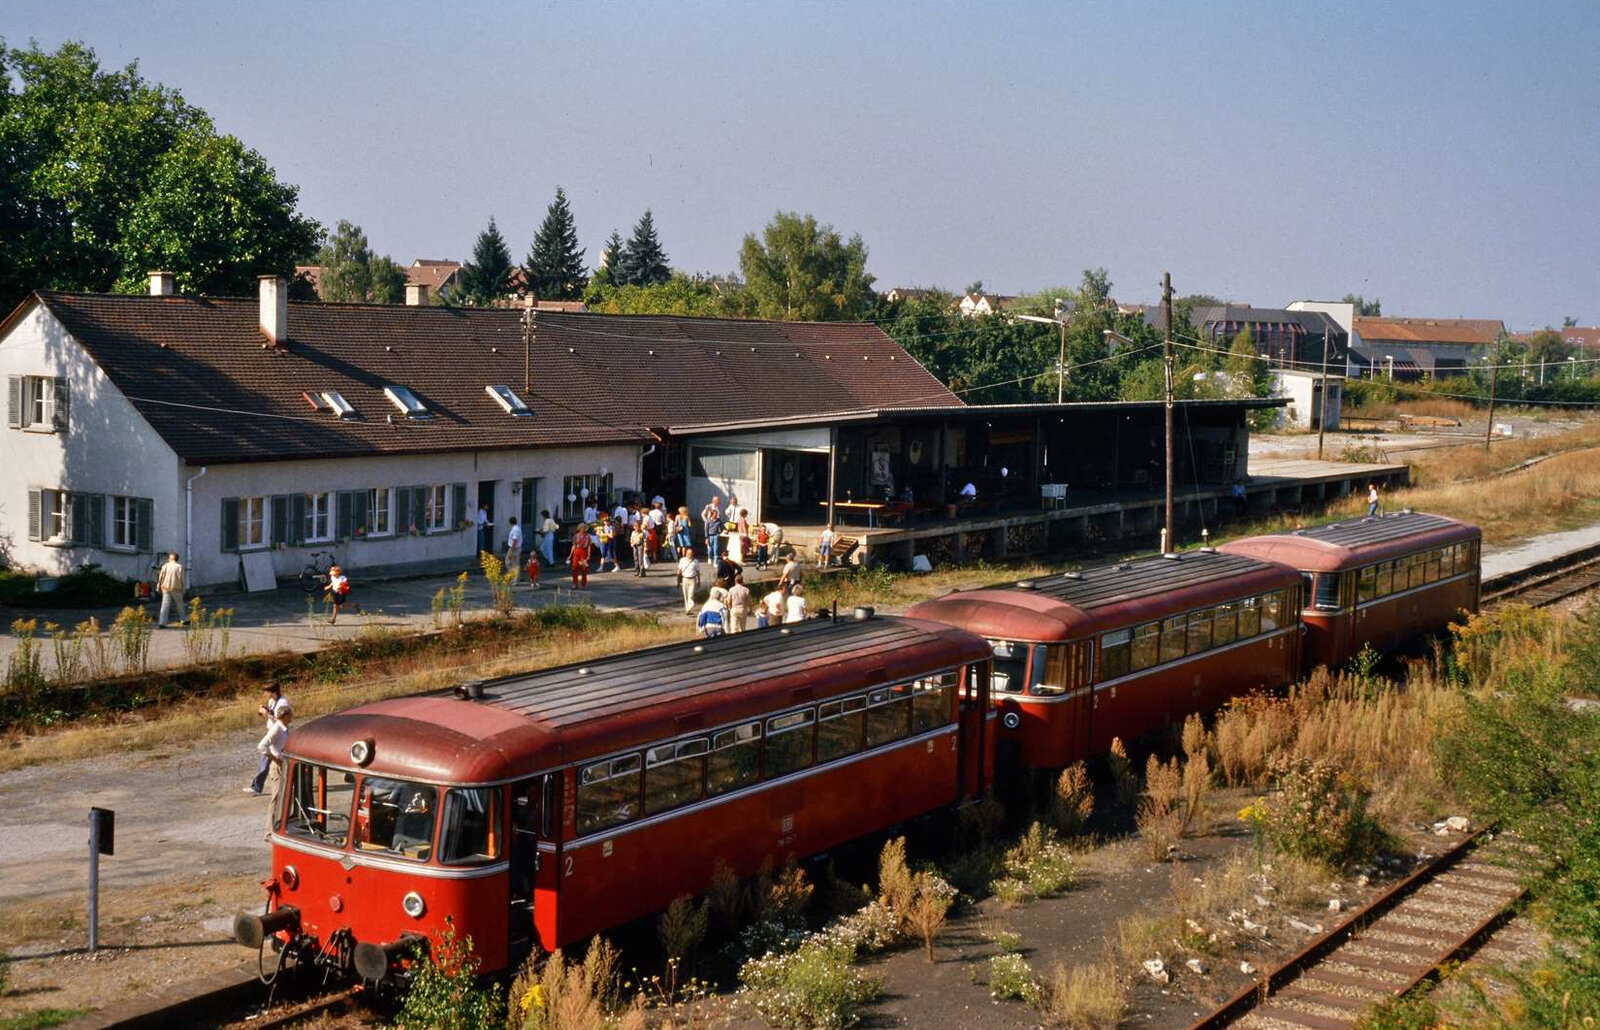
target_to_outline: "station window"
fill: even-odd
[[[817,762],[823,762],[853,754],[861,750],[863,745],[866,707],[866,696],[858,695],[821,704],[818,708],[817,739]]]
[[[579,770],[576,802],[578,835],[583,835],[616,826],[631,819],[637,814],[641,781],[641,758],[636,752],[585,766]]]
[[[772,779],[808,767],[813,763],[813,742],[814,710],[808,709],[770,718],[766,721],[765,778]]]
[[[953,695],[957,680],[955,673],[944,673],[937,676],[926,677],[915,682],[912,687],[913,701],[913,734],[935,729],[950,722],[953,703]]]
[[[432,786],[378,777],[367,776],[362,781],[356,812],[355,847],[362,852],[382,852],[426,862],[432,854],[434,833],[438,814],[438,789]]]
[[[761,722],[750,722],[715,733],[712,738],[712,749],[708,757],[708,792],[712,797],[758,782],[760,774]]]
[[[709,749],[708,738],[694,738],[649,748],[645,753],[644,814],[655,814],[702,798],[706,755]]]
[[[1188,616],[1186,650],[1189,655],[1197,654],[1207,650],[1212,646],[1212,625],[1213,613],[1211,608],[1191,612]]]
[[[1215,646],[1227,645],[1237,639],[1238,633],[1237,604],[1232,602],[1216,605],[1213,611],[1213,642]]]
[[[1238,638],[1243,639],[1257,635],[1261,632],[1261,611],[1258,597],[1249,597],[1238,601]]]
[[[1160,649],[1159,655],[1160,661],[1164,663],[1179,659],[1185,656],[1186,616],[1180,615],[1164,619],[1161,624]]]
[[[457,865],[487,862],[499,857],[502,844],[500,790],[496,788],[457,788],[447,792],[440,839],[440,855],[442,863]]]
[[[1131,670],[1132,632],[1129,628],[1102,633],[1100,644],[1100,677],[1102,681],[1113,679],[1127,674]]]
[[[348,841],[355,790],[355,777],[352,773],[296,762],[289,797],[289,807],[285,830],[290,835],[342,848]]]
[[[901,739],[909,733],[911,709],[911,697],[909,685],[902,684],[878,689],[870,692],[867,697],[866,726],[866,743],[868,747],[874,747]]]
[[[1149,623],[1135,627],[1131,652],[1133,670],[1142,670],[1158,663],[1159,655],[1160,625],[1156,623]]]

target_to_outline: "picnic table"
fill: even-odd
[[[853,501],[841,501],[835,500],[832,505],[836,509],[844,509],[866,511],[868,528],[875,528],[878,513],[886,507],[885,502]],[[825,500],[819,502],[820,506],[827,510],[829,503]]]

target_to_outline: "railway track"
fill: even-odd
[[[207,988],[160,1006],[132,1011],[110,1008],[66,1025],[65,1030],[178,1030],[184,1028],[211,1030],[237,1026],[257,1030],[280,1030],[309,1022],[326,1013],[338,1012],[360,1000],[363,991],[355,986],[322,990],[308,982],[289,985],[285,998],[263,1008],[269,999],[268,988],[253,976],[223,985],[208,984]]]
[[[1191,1026],[1190,1030],[1343,1030],[1354,1025],[1371,1006],[1404,993],[1435,976],[1443,965],[1474,953],[1513,913],[1526,890],[1520,885],[1526,852],[1509,838],[1477,834],[1460,843],[1410,875],[1256,983],[1242,989],[1220,1007]]]
[[[1513,602],[1535,606],[1546,606],[1600,586],[1600,549],[1590,548],[1583,551],[1484,582],[1480,605],[1485,608]]]

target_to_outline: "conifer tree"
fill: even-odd
[[[544,220],[535,237],[524,265],[528,287],[537,298],[559,300],[576,299],[582,295],[586,282],[583,258],[584,251],[578,247],[578,236],[570,206],[562,188],[557,186],[555,199],[549,206]]]
[[[622,250],[613,274],[614,281],[619,285],[648,286],[667,282],[671,277],[671,271],[655,230],[651,210],[647,209],[634,228],[632,236]]]
[[[591,280],[591,285],[606,286],[620,285],[617,277],[623,245],[619,233],[613,229],[603,248],[599,264]]]
[[[474,246],[472,260],[462,266],[457,278],[459,284],[455,292],[455,300],[461,304],[482,306],[490,304],[504,294],[513,265],[509,249],[492,215],[488,225],[478,236]]]

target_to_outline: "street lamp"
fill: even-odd
[[[1387,378],[1392,384],[1393,378],[1393,365],[1394,359],[1392,355],[1385,355],[1384,359],[1387,369]]]
[[[1577,361],[1575,356],[1569,355],[1566,360],[1569,364],[1569,367],[1571,371],[1571,380],[1575,382],[1576,380]]]
[[[1048,317],[1019,314],[1012,316],[1019,320],[1036,323],[1057,325],[1060,330],[1060,347],[1056,372],[1058,380],[1057,403],[1062,403],[1064,399],[1064,379],[1066,370],[1065,353],[1065,336],[1067,325],[1067,317],[1072,307],[1071,303],[1057,297],[1054,302],[1054,317]]]

